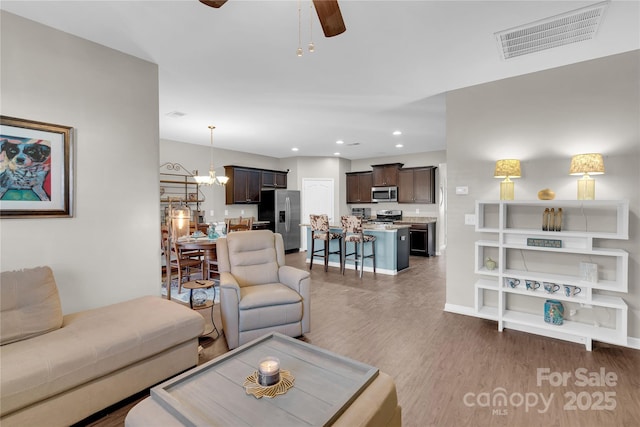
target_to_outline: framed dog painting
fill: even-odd
[[[71,127],[32,121],[4,116],[0,116],[0,218],[52,217],[72,217],[72,206],[73,176],[72,165],[72,141],[73,133]]]

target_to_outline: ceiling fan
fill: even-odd
[[[326,37],[332,37],[343,33],[346,29],[339,7],[337,0],[313,0],[314,5],[324,33]],[[219,8],[226,3],[227,0],[198,0],[202,3],[213,8]]]

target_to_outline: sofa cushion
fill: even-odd
[[[2,272],[0,276],[0,346],[43,334],[57,329],[61,327],[63,320],[62,310],[58,292],[53,273],[49,267],[38,267],[17,271]]]
[[[64,316],[64,323],[60,329],[39,336],[0,347],[0,361],[1,365],[0,388],[2,392],[0,402],[0,411],[5,414],[29,405],[158,354],[170,348],[196,338],[204,331],[204,318],[198,313],[180,304],[153,296],[149,296]]]

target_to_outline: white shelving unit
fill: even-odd
[[[628,240],[629,200],[563,201],[476,201],[476,231],[485,234],[475,244],[475,273],[480,276],[475,285],[475,310],[476,316],[497,321],[499,331],[509,328],[584,344],[589,351],[593,340],[627,346],[627,305],[621,297],[609,295],[601,292],[628,293],[628,253],[620,249],[598,246],[599,240]],[[563,325],[544,323],[544,304],[547,299],[560,300],[565,308]],[[542,231],[544,208],[562,209],[563,215],[562,231]],[[595,282],[584,280],[580,273],[580,262],[598,264],[598,276]],[[578,286],[582,292],[572,296],[565,296],[564,285]],[[559,244],[560,247],[530,246],[529,239]],[[557,292],[549,294],[542,285],[546,281],[561,286]],[[519,279],[521,284],[513,288],[505,284],[505,278]],[[525,280],[540,282],[541,286],[534,290],[526,288]],[[487,257],[497,262],[496,269],[490,270],[485,267]]]

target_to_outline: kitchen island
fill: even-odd
[[[375,247],[376,253],[376,273],[391,275],[395,275],[409,266],[409,231],[410,225],[378,224],[363,224],[363,230],[364,234],[369,234],[376,237]],[[301,227],[306,227],[307,243],[307,262],[311,262],[311,228],[309,224],[301,224]],[[340,268],[340,262],[338,254],[332,254],[329,258],[329,266]],[[373,262],[371,258],[365,258],[364,271],[373,272]],[[330,251],[337,251],[339,243],[337,239],[330,242]],[[342,226],[332,225],[330,227],[331,232],[342,233]],[[365,255],[371,254],[371,245],[367,244],[365,247]],[[346,263],[346,269],[355,269],[353,261]],[[347,252],[353,252],[353,243],[347,243]],[[315,258],[314,264],[323,265],[323,260],[320,258]],[[324,242],[320,241],[316,243],[316,250],[323,247]]]

